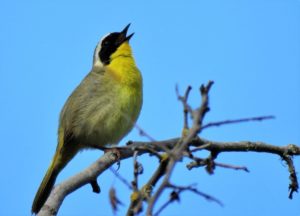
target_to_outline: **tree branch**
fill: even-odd
[[[58,185],[53,189],[44,206],[38,214],[38,216],[43,216],[56,215],[61,204],[66,196],[81,187],[89,183],[112,165],[118,161],[118,158],[112,152],[108,152],[91,165],[84,170]],[[202,150],[215,151],[220,153],[231,152],[255,152],[275,154],[282,157],[282,155],[293,156],[300,156],[300,146],[292,144],[284,146],[276,146],[261,142],[252,142],[248,141],[236,142],[217,142],[195,137],[189,144],[189,146],[194,147],[207,146]],[[150,152],[145,150],[149,148],[158,151],[162,150],[156,146],[161,145],[171,150],[178,142],[182,138],[174,138],[166,140],[154,142],[133,142],[128,146],[117,148],[120,152],[120,160],[123,160],[133,156],[134,152],[134,149],[143,149],[138,152],[139,156]]]
[[[158,199],[165,189],[171,188],[175,191],[169,202],[160,208],[159,212],[163,210],[169,203],[179,198],[180,191],[191,191],[206,198],[212,198],[212,196],[207,195],[192,187],[178,186],[171,185],[170,179],[176,165],[184,156],[201,166],[205,166],[207,171],[211,174],[213,173],[215,166],[234,169],[241,169],[247,171],[247,168],[238,166],[225,164],[214,161],[218,154],[228,152],[253,152],[268,153],[277,155],[284,160],[287,164],[290,175],[289,193],[289,197],[292,198],[293,193],[298,191],[298,182],[295,168],[292,157],[300,155],[300,147],[296,145],[291,144],[284,146],[277,146],[259,142],[244,141],[240,142],[217,142],[200,138],[198,135],[204,128],[248,121],[259,121],[274,117],[266,116],[216,122],[204,125],[203,120],[206,114],[209,110],[209,99],[208,94],[213,82],[210,80],[206,86],[202,85],[200,89],[201,97],[201,103],[198,109],[193,110],[187,103],[187,99],[191,89],[190,86],[186,91],[183,97],[177,92],[178,99],[183,103],[184,111],[184,132],[181,137],[160,141],[156,141],[139,127],[139,130],[142,135],[150,138],[151,142],[129,142],[127,146],[117,148],[118,155],[112,151],[108,151],[95,162],[83,171],[54,187],[46,202],[38,214],[38,216],[55,216],[66,196],[84,185],[91,183],[94,191],[99,191],[97,181],[97,177],[115,163],[134,156],[134,179],[131,186],[133,192],[131,196],[131,202],[128,210],[127,215],[135,215],[142,211],[142,205],[145,200],[148,205],[146,215],[153,215],[154,206]],[[137,161],[137,155],[147,154],[154,155],[160,159],[160,164],[148,181],[143,187],[139,188],[138,181],[141,166]],[[192,154],[199,151],[210,151],[210,156],[205,159],[199,159]],[[193,118],[192,128],[188,126],[188,114]],[[161,178],[162,180],[155,191],[153,189]]]

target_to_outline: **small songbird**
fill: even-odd
[[[55,154],[42,182],[35,196],[32,206],[32,213],[38,213],[46,201],[54,185],[56,179],[59,173],[76,154],[80,150],[88,148],[103,148],[118,143],[133,127],[139,115],[142,104],[142,77],[139,70],[136,65],[129,42],[134,33],[127,36],[127,32],[130,25],[129,23],[121,32],[110,33],[101,40],[96,47],[94,53],[92,69],[68,98],[60,114],[58,133],[58,142]]]

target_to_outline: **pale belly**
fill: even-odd
[[[115,103],[108,103],[99,107],[95,107],[94,110],[89,113],[89,117],[85,120],[84,127],[81,128],[80,134],[85,134],[80,139],[82,143],[85,147],[91,147],[95,146],[103,147],[112,145],[116,145],[133,127],[136,121],[140,111],[141,105],[138,98],[129,98],[129,101],[118,101]],[[101,112],[98,110],[101,109]]]
[[[74,91],[66,103],[62,111],[60,121],[60,128],[63,128],[65,132],[71,135],[74,143],[82,148],[97,147],[103,147],[116,144],[132,129],[139,115],[142,104],[142,86],[133,83],[132,85],[121,85],[117,83],[110,77],[103,76],[98,74],[90,73],[78,87]]]

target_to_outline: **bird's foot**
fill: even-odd
[[[109,153],[109,152],[115,155],[117,159],[117,171],[120,167],[120,163],[121,155],[120,151],[118,147],[108,147],[110,148],[104,147],[106,148],[103,148],[104,153]]]

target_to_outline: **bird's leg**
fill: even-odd
[[[117,158],[117,170],[119,170],[120,166],[120,162],[121,154],[119,149],[121,148],[115,147],[104,147],[104,153],[108,153],[110,152],[116,156]]]
[[[94,145],[90,147],[103,151],[105,153],[111,152],[113,154],[117,157],[117,171],[120,167],[120,161],[121,155],[120,150],[116,147],[103,147],[98,145]],[[92,187],[94,193],[100,193],[101,191],[100,187],[97,181],[97,179],[93,180],[90,183]]]
[[[120,167],[120,162],[121,154],[119,149],[121,148],[117,147],[105,147],[97,145],[93,145],[89,147],[93,148],[103,151],[104,153],[108,153],[110,152],[116,156],[117,158],[117,164],[118,166],[117,171]]]

